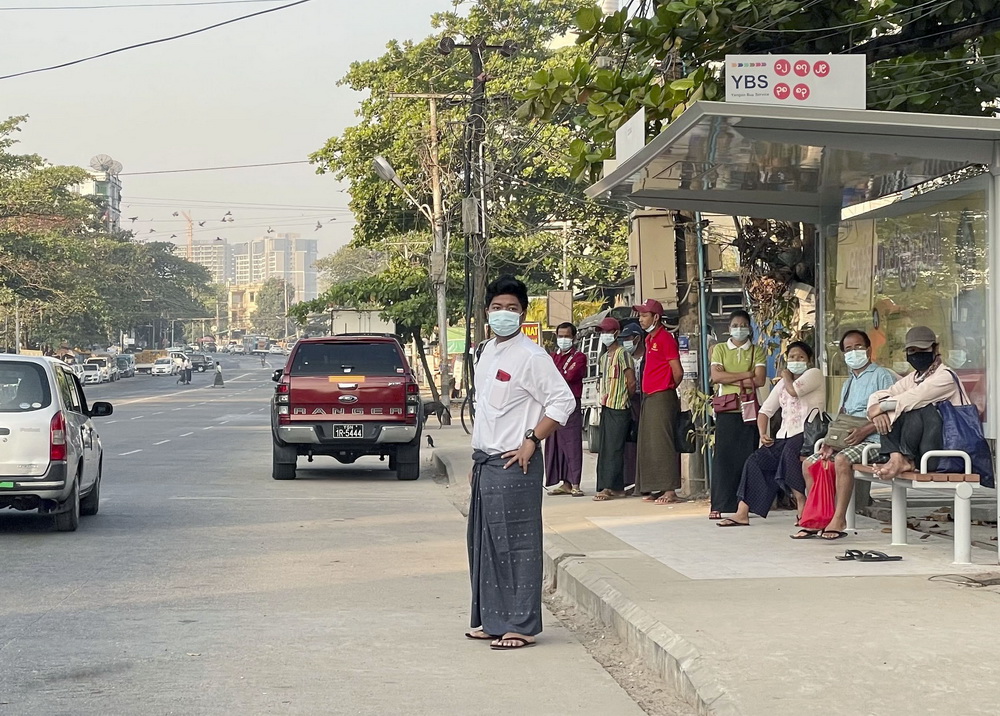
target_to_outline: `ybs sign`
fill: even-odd
[[[726,101],[748,103],[855,109],[865,109],[866,74],[865,55],[730,55],[726,57]]]

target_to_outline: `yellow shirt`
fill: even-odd
[[[762,349],[754,347],[752,341],[748,340],[741,346],[737,346],[731,339],[724,343],[715,344],[711,357],[711,364],[720,366],[723,371],[733,373],[750,372],[755,366],[766,366],[766,356]],[[718,385],[718,395],[733,394],[740,392],[739,385]]]

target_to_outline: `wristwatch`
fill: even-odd
[[[524,435],[524,439],[530,440],[535,443],[536,447],[540,446],[541,440],[535,434],[534,429],[528,429]]]

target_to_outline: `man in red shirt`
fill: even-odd
[[[552,354],[553,361],[568,385],[576,400],[576,408],[562,429],[554,432],[545,440],[544,447],[546,486],[554,488],[549,490],[550,495],[571,495],[576,497],[585,495],[580,488],[583,456],[581,397],[587,366],[586,356],[575,347],[577,328],[571,323],[567,322],[558,326],[556,332],[557,351]]]
[[[681,487],[680,470],[680,456],[675,446],[674,429],[680,410],[680,406],[676,390],[683,376],[677,340],[662,326],[663,307],[657,300],[648,299],[643,304],[632,307],[639,315],[640,326],[646,331],[644,363],[642,373],[642,388],[643,398],[638,431],[636,490],[644,495],[643,499],[661,505],[683,501],[675,493]]]

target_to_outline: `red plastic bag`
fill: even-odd
[[[834,462],[830,460],[816,460],[809,469],[814,482],[808,495],[799,524],[801,528],[818,530],[826,528],[835,513],[836,489],[836,475]]]

